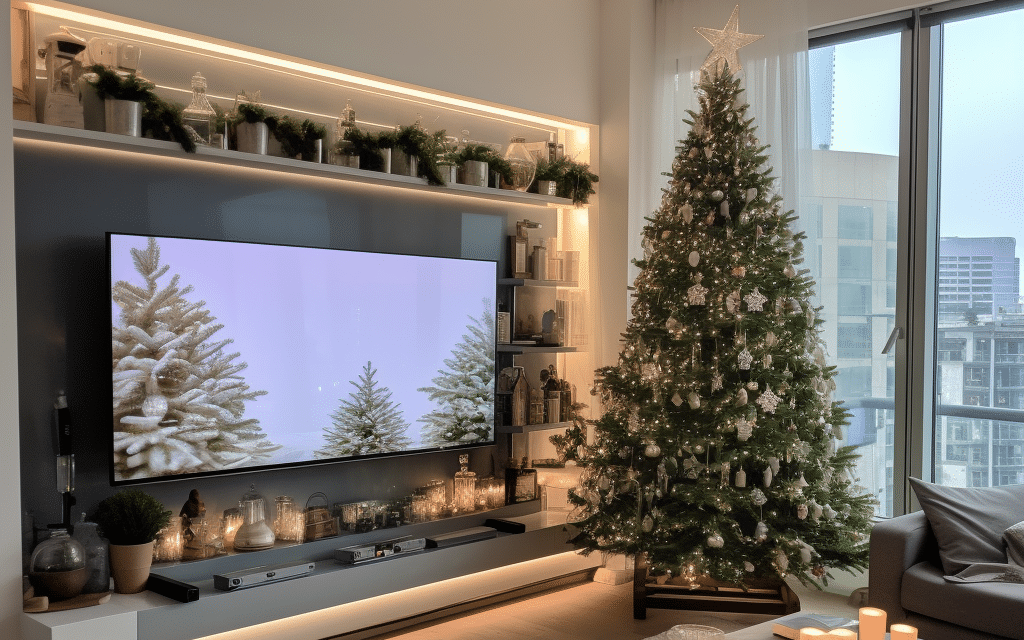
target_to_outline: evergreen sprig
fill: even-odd
[[[504,182],[511,184],[513,177],[513,170],[511,164],[502,156],[489,146],[481,144],[474,145],[470,144],[460,149],[449,157],[452,164],[460,165],[467,161],[476,161],[488,163],[490,171],[497,172]]]
[[[100,502],[93,518],[111,544],[124,545],[142,544],[155,540],[160,530],[169,524],[171,513],[160,502],[148,494],[138,490],[123,490],[109,497]]]
[[[349,127],[344,131],[343,139],[351,143],[353,149],[360,158],[360,168],[372,171],[382,171],[384,167],[383,155],[379,152],[383,148],[390,148],[393,144],[391,137],[391,132],[384,132],[377,134],[364,131],[356,127]]]
[[[566,171],[568,161],[564,158],[558,158],[552,161],[542,159],[537,164],[535,175],[535,180],[540,181],[557,181],[562,178]]]
[[[194,153],[197,145],[184,125],[181,105],[165,101],[154,93],[154,85],[133,73],[127,74],[120,74],[102,65],[97,64],[90,67],[89,71],[96,75],[96,79],[89,81],[101,99],[115,99],[142,103],[142,133],[157,139],[177,142],[187,153]]]
[[[394,133],[394,142],[393,147],[400,150],[410,156],[418,158],[418,173],[428,180],[429,184],[443,186],[445,183],[440,173],[437,160],[438,148],[438,138],[428,133],[417,125],[400,126]]]
[[[561,175],[557,178],[558,182],[556,192],[559,197],[570,198],[577,207],[589,203],[589,195],[594,194],[593,184],[599,181],[599,177],[590,171],[588,163],[579,163],[565,158]]]

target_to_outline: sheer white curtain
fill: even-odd
[[[785,208],[799,210],[800,197],[809,186],[810,112],[807,65],[807,0],[745,0],[739,3],[739,32],[764,35],[763,39],[739,49],[743,95],[750,106],[749,115],[755,118],[756,134],[761,142],[771,146],[769,151],[777,188],[783,196]],[[683,122],[687,109],[698,110],[693,88],[699,78],[699,69],[712,47],[693,27],[723,29],[736,4],[719,0],[656,0],[654,124],[651,147],[654,151],[653,200],[646,215],[658,207],[662,190],[667,183],[667,177],[659,174],[670,169],[676,145],[687,134],[688,126]],[[631,226],[631,257],[642,256],[638,237],[645,221],[637,219]]]

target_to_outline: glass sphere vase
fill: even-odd
[[[505,154],[505,158],[511,166],[512,172],[512,188],[523,193],[529,188],[533,181],[536,170],[536,162],[533,156],[527,148],[523,137],[512,137],[508,148]]]

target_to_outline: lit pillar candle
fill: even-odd
[[[827,638],[828,634],[824,631],[820,629],[812,627],[809,627],[800,629],[799,634],[799,640],[810,640],[818,638]]]
[[[827,638],[830,640],[857,640],[857,633],[849,629],[839,628],[841,629],[834,629],[827,634]]]
[[[859,636],[860,640],[884,640],[886,627],[886,611],[875,608],[866,607],[859,609]]]
[[[904,624],[893,624],[890,629],[890,634],[891,640],[917,640],[918,634],[918,630],[914,627]]]

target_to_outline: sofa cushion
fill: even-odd
[[[947,575],[958,573],[974,563],[1007,563],[1002,537],[1004,531],[1021,520],[1021,515],[1024,511],[1024,485],[983,488],[961,488],[940,486],[910,477],[910,482],[925,513],[939,546],[940,560]]]
[[[930,562],[923,562],[913,566],[905,572],[902,582],[901,603],[906,610],[950,623],[988,633],[1011,638],[1019,637],[1024,626],[1024,585],[1013,583],[950,583],[945,580],[941,570]]]

